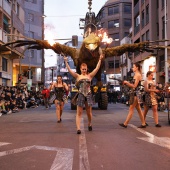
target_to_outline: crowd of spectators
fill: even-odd
[[[41,91],[37,91],[33,89],[32,90],[28,90],[26,86],[19,87],[13,86],[12,87],[6,86],[1,86],[0,84],[0,116],[4,115],[5,114],[9,114],[17,112],[21,110],[22,109],[34,108],[39,106],[42,102]]]

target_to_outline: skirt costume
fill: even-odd
[[[138,103],[142,103],[143,102],[142,98],[143,99],[142,93],[140,91],[141,82],[140,80],[136,88],[135,89],[133,88],[132,87],[129,93],[130,96],[129,101],[129,105],[132,105],[134,102],[134,97],[138,97],[137,98]],[[133,79],[130,83],[134,84],[135,83],[135,79]]]
[[[76,104],[81,107],[83,107],[86,101],[87,101],[88,106],[92,106],[94,102],[93,103],[93,99],[91,91],[91,86],[90,88],[91,84],[91,81],[88,79],[82,79],[80,80],[76,83],[77,87],[79,90],[77,99],[77,103]]]
[[[155,92],[145,92],[145,100],[144,104],[149,107],[153,106],[158,104],[157,100],[157,96]],[[148,85],[148,89],[152,89],[156,86],[152,83],[149,83]]]

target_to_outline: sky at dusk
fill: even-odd
[[[85,18],[86,13],[89,12],[88,5],[88,0],[45,0],[45,5],[44,9],[45,9],[44,13],[46,16],[44,20],[45,24],[45,39],[62,39],[71,38],[73,34],[74,35],[82,36],[83,32],[83,30],[79,28],[79,19],[81,18]],[[45,53],[45,62],[46,60],[45,66],[47,67],[52,64],[56,61],[56,54],[51,51],[53,50],[46,50]],[[92,0],[92,12],[95,12],[96,15],[107,0]],[[61,43],[67,42],[65,41],[57,41]]]

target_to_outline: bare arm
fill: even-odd
[[[51,91],[54,87],[54,83],[52,82],[50,85],[49,90]]]
[[[92,78],[95,76],[99,69],[101,65],[101,60],[103,59],[103,55],[101,54],[98,62],[95,69],[89,74],[91,77]]]
[[[128,81],[124,81],[123,84],[128,86],[132,88],[136,88],[138,84],[141,79],[141,76],[139,75],[137,76],[136,76],[134,84],[129,83]]]
[[[69,89],[67,84],[65,83],[63,84],[66,91],[70,90]]]
[[[67,61],[67,57],[65,55],[64,58],[65,64],[70,74],[75,78],[79,77],[78,76],[78,74],[71,70],[71,69]]]

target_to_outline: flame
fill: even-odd
[[[52,47],[55,43],[54,38],[54,36],[53,32],[52,32],[47,29],[45,31],[45,38]]]
[[[48,42],[52,47],[55,43],[56,42],[52,39],[49,39]]]
[[[108,44],[112,43],[113,39],[108,37],[107,32],[102,29],[100,29],[98,33],[98,35],[101,39],[101,42]]]

